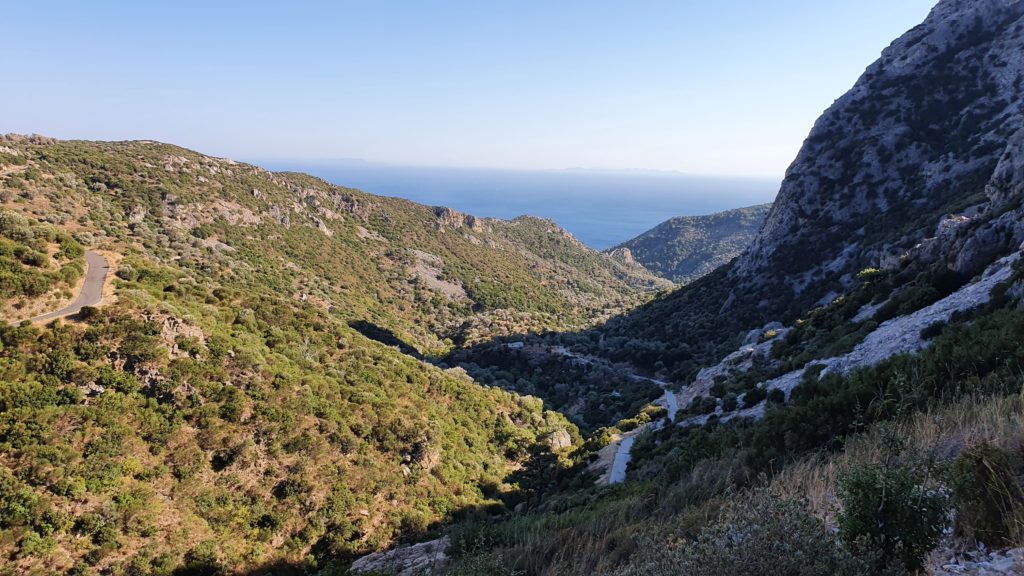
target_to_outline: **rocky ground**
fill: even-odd
[[[975,550],[957,553],[949,549],[941,549],[932,554],[932,561],[927,571],[933,576],[955,576],[968,575],[975,576],[1024,575],[1024,548],[1017,548],[1000,551],[985,550],[983,547]]]

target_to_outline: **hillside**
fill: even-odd
[[[682,287],[674,288],[629,259],[592,252],[551,222],[527,217],[501,222],[342,188],[302,174],[279,173],[154,142],[69,142],[7,135],[0,142],[0,295],[4,318],[17,321],[63,306],[77,291],[94,251],[111,260],[114,277],[102,305],[50,324],[0,325],[0,553],[10,560],[0,573],[154,575],[225,574],[348,574],[355,557],[426,539],[431,543],[370,557],[359,565],[397,574],[387,558],[418,564],[442,558],[450,576],[887,575],[1024,573],[1024,303],[1024,0],[942,0],[923,23],[898,39],[816,123],[757,233],[739,256]]]
[[[872,267],[899,275],[895,286],[905,299],[919,298],[911,306],[941,297],[1020,245],[1024,237],[1017,200],[1024,114],[1022,67],[1017,48],[1022,33],[1014,26],[1024,8],[1019,2],[986,1],[973,3],[941,2],[925,22],[895,42],[816,123],[783,182],[779,194],[752,245],[737,261],[607,326],[610,334],[649,341],[641,354],[675,367],[681,380],[734,350],[749,331],[777,321],[788,325],[858,286],[857,273]],[[931,295],[912,294],[911,286],[934,285]]]
[[[1024,271],[1024,58],[1024,3],[1019,0],[942,0],[925,21],[892,44],[852,88],[819,119],[788,174],[762,228],[736,261],[593,330],[556,336],[575,353],[629,362],[671,381],[681,410],[673,421],[664,421],[616,448],[629,462],[625,485],[560,495],[497,526],[471,522],[453,533],[454,574],[603,574],[665,576],[672,574],[1010,574],[1022,571],[1024,496],[1024,407],[1021,402]]]
[[[84,249],[100,251],[113,263],[113,285],[102,306],[45,326],[0,326],[0,551],[20,573],[205,573],[277,565],[303,572],[420,535],[449,518],[511,507],[560,482],[582,440],[575,425],[531,399],[475,382],[459,369],[442,369],[422,360],[460,344],[511,332],[585,326],[635,303],[665,283],[637,267],[625,266],[588,249],[548,220],[493,221],[338,187],[305,175],[276,173],[154,142],[71,142],[9,135],[0,139],[0,264],[4,320],[18,321],[70,301],[84,275]]]
[[[767,204],[731,210],[704,216],[687,216],[671,218],[652,229],[605,252],[623,262],[637,262],[655,274],[679,284],[688,284],[739,256],[752,241],[762,225],[771,205]]]
[[[235,259],[258,260],[231,273],[254,277],[343,315],[377,323],[426,353],[452,346],[444,340],[461,338],[460,324],[478,316],[501,311],[512,312],[523,326],[567,326],[586,323],[630,304],[639,293],[668,286],[639,267],[620,264],[590,250],[552,222],[528,217],[507,221],[477,218],[445,208],[435,208],[338,187],[302,174],[278,173],[153,142],[62,142],[39,138],[7,137],[0,152],[5,180],[4,203],[25,213],[72,230],[90,226],[105,237],[147,250],[158,259],[206,260],[220,268]]]

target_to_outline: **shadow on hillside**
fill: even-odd
[[[645,372],[654,373],[659,360],[670,358],[680,374],[699,358],[717,354],[723,342],[739,334],[744,324],[756,322],[752,315],[719,317],[731,295],[719,282],[705,280],[663,296],[611,319],[608,323],[586,330],[524,334],[499,337],[457,349],[444,358],[429,359],[390,330],[367,320],[350,321],[349,326],[364,336],[423,361],[435,360],[455,366],[476,360],[488,365],[500,365],[504,363],[491,355],[514,355],[525,346],[538,344],[543,347],[566,346],[581,353],[605,358],[612,362],[628,362]],[[440,537],[448,525],[471,520],[482,522],[497,521],[523,508],[532,509],[544,502],[546,495],[569,486],[593,485],[593,475],[585,470],[586,462],[571,468],[564,467],[545,441],[524,448],[524,465],[506,476],[502,483],[518,487],[514,491],[498,495],[496,486],[481,486],[484,496],[502,503],[455,509],[440,522],[424,530],[402,533],[401,544],[410,544]],[[348,574],[347,566],[358,557],[345,552],[345,545],[329,527],[327,533],[313,544],[310,556],[317,561],[276,562],[241,572],[230,572],[244,576],[283,576],[319,574],[330,576]],[[682,339],[690,344],[674,348],[669,343],[681,335],[663,327],[665,317],[686,317],[692,324],[679,326],[680,330],[690,330]],[[714,312],[701,316],[686,312],[688,305],[698,305]],[[214,571],[187,570],[175,573],[179,576],[218,573]],[[579,361],[553,352],[569,365]],[[551,400],[539,394],[546,404]]]
[[[355,320],[348,322],[349,326],[364,336],[370,339],[389,346],[398,348],[400,352],[420,360],[426,359],[416,348],[403,340],[392,331],[386,328],[365,320]]]
[[[517,490],[499,495],[487,487],[483,487],[484,495],[499,502],[464,507],[454,510],[440,522],[423,529],[403,534],[398,546],[405,546],[442,537],[446,527],[453,523],[471,521],[479,522],[498,521],[508,517],[520,504],[534,505],[539,502],[544,494],[556,489],[562,483],[581,476],[584,472],[582,467],[568,468],[561,464],[558,457],[547,449],[545,443],[529,447],[523,466],[510,474],[503,480],[503,484],[517,486]],[[309,555],[310,561],[276,561],[243,571],[227,570],[214,562],[206,563],[199,562],[179,568],[172,572],[173,576],[214,576],[226,573],[241,576],[341,576],[350,574],[347,567],[360,556],[338,551],[337,546],[346,544],[328,527],[327,533],[314,543]],[[592,485],[593,479],[588,476],[586,480]]]

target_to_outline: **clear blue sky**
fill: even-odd
[[[935,0],[663,0],[461,1],[377,0],[322,2],[68,1],[14,0],[4,3],[2,55],[5,85],[0,92],[0,132],[39,133],[63,138],[163,140],[218,155],[248,160],[313,160],[345,158],[427,165],[556,169],[568,167],[675,170],[698,174],[781,176],[818,115],[844,92],[892,40],[924,19]]]

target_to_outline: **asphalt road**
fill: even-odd
[[[86,277],[80,292],[74,301],[64,308],[32,318],[31,322],[40,322],[75,315],[85,306],[97,306],[102,300],[103,287],[106,277],[109,272],[109,263],[105,257],[93,251],[86,251],[85,256],[87,267]]]

